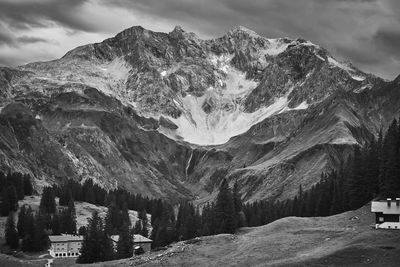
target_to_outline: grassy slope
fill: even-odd
[[[359,210],[323,218],[300,218],[294,217],[284,218],[265,226],[241,229],[236,235],[220,235],[201,238],[199,242],[192,244],[182,242],[175,244],[166,251],[152,253],[144,257],[122,261],[116,261],[114,265],[125,266],[129,265],[142,266],[344,266],[397,266],[400,261],[400,231],[374,230],[371,226],[374,222],[374,216],[369,211],[371,207],[367,206]],[[107,266],[111,263],[105,263],[98,266]]]
[[[18,259],[12,256],[1,254],[0,255],[0,266],[5,267],[20,267],[25,266],[30,267],[30,266],[34,267],[39,266],[43,267],[47,260],[43,259],[40,259],[32,261],[27,261],[22,259]]]
[[[292,217],[284,218],[267,225],[253,228],[243,228],[235,235],[222,235],[202,237],[196,242],[181,242],[174,244],[164,251],[153,252],[140,257],[123,260],[94,264],[89,266],[205,266],[397,266],[400,261],[400,231],[392,230],[374,230],[371,226],[374,222],[374,216],[370,212],[370,207],[366,206],[361,209],[325,218],[304,218]]]

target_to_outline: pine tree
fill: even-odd
[[[234,233],[236,228],[236,219],[234,203],[233,197],[231,192],[228,186],[226,179],[224,179],[221,184],[217,198],[215,206],[217,224],[217,228],[219,233]]]
[[[119,233],[119,239],[117,243],[117,255],[119,259],[127,258],[132,257],[133,253],[133,237],[129,230],[129,226],[125,221]]]
[[[148,237],[149,233],[148,230],[146,223],[145,225],[143,221],[142,223],[142,227],[140,232],[138,233],[141,235],[145,237]]]
[[[18,200],[22,200],[23,199],[25,194],[24,189],[24,182],[22,174],[18,173],[14,173],[12,178],[16,189],[17,198]]]
[[[239,185],[237,181],[234,183],[233,192],[233,196],[235,209],[236,217],[237,227],[241,227],[245,226],[246,222],[246,220],[244,212],[242,211],[243,207],[243,205],[241,197],[239,191]]]
[[[55,213],[53,216],[52,221],[52,225],[51,230],[52,228],[52,234],[55,235],[59,235],[61,234],[61,230],[60,219],[58,213]]]
[[[127,204],[126,202],[123,202],[121,211],[120,222],[120,228],[122,227],[124,223],[128,224],[128,227],[130,227],[131,223],[129,215],[129,213],[128,209]]]
[[[113,201],[108,207],[108,208],[105,219],[105,228],[106,232],[110,235],[113,235],[118,233],[118,230],[121,224],[121,215],[119,210],[115,202]]]
[[[78,230],[78,235],[85,236],[87,231],[85,226],[81,226]]]
[[[19,247],[19,238],[17,230],[15,226],[13,213],[9,213],[9,215],[6,222],[5,231],[5,236],[6,244],[10,246],[10,248],[15,249]]]
[[[45,187],[43,190],[42,197],[41,196],[40,207],[39,205],[40,212],[48,214],[54,214],[56,211],[55,195],[54,194],[53,188],[49,187]]]
[[[367,184],[366,175],[366,171],[365,173],[366,168],[365,163],[366,163],[364,155],[365,151],[361,151],[357,147],[354,153],[354,157],[352,166],[352,170],[348,182],[348,190],[350,198],[349,200],[349,204],[352,209],[358,209],[368,201],[370,200],[371,194],[368,188],[371,187]]]
[[[111,241],[109,236],[104,230],[103,222],[96,210],[92,215],[88,222],[88,227],[83,242],[81,250],[81,254],[76,261],[79,263],[90,263],[104,261],[113,259],[113,249]]]
[[[27,210],[26,205],[23,205],[20,209],[18,216],[18,218],[17,229],[20,237],[23,238],[25,235],[25,228],[26,222]]]
[[[7,189],[8,188],[4,188],[1,192],[0,196],[1,212],[1,216],[8,216],[9,213],[11,208],[10,207],[10,202],[9,195]]]
[[[33,194],[33,188],[30,177],[29,175],[24,175],[23,182],[24,180],[24,191],[25,195],[29,196]]]
[[[59,199],[59,205],[64,206],[68,206],[68,205],[71,200],[73,201],[72,191],[71,191],[70,187],[66,186],[64,186]]]
[[[21,248],[24,251],[35,251],[34,245],[35,225],[33,213],[31,208],[30,205],[26,212],[26,215],[24,221],[24,236],[22,241]]]
[[[49,244],[49,241],[47,233],[45,230],[45,221],[43,217],[39,213],[35,218],[33,244],[34,251],[41,251],[47,249]]]
[[[67,225],[67,229],[66,233],[72,234],[76,234],[77,223],[76,222],[76,214],[74,202],[72,198],[69,199],[69,200],[67,212],[68,216],[67,215],[68,220]]]
[[[382,155],[380,173],[380,195],[387,197],[396,197],[400,192],[400,183],[398,182],[398,178],[400,174],[400,170],[398,158],[399,154],[399,131],[397,123],[397,120],[393,120],[389,127],[384,139],[382,149]]]
[[[133,233],[136,234],[140,234],[142,230],[142,220],[138,219],[140,220],[137,220],[134,227],[133,228]]]
[[[10,211],[17,211],[18,209],[18,200],[15,187],[11,185],[12,186],[8,186],[7,190],[9,202],[9,205]]]

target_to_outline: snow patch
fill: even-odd
[[[319,55],[317,54],[314,55],[318,56],[316,57],[323,61],[325,61],[325,59]]]
[[[306,101],[303,101],[302,103],[297,106],[298,107],[293,108],[293,110],[296,110],[307,109],[309,106]]]
[[[340,62],[331,57],[328,57],[328,62],[332,65],[336,67],[340,68],[346,71],[354,71],[353,69],[346,64]]]
[[[355,75],[351,75],[352,79],[359,81],[364,81],[366,78],[367,77]]]
[[[253,81],[245,79],[243,73],[238,73],[239,71],[235,70],[236,75],[232,74],[226,82],[226,87],[220,90],[216,89],[210,90],[202,97],[198,97],[191,95],[187,95],[183,98],[179,99],[178,103],[185,110],[184,114],[177,118],[167,117],[179,127],[175,130],[159,128],[160,132],[172,138],[178,139],[182,139],[190,143],[202,145],[214,145],[226,143],[231,137],[239,135],[246,132],[254,125],[271,116],[288,110],[288,96],[292,89],[285,95],[276,99],[274,103],[267,107],[263,107],[252,113],[244,112],[243,108],[240,104],[240,99],[242,99],[258,85]],[[210,99],[218,105],[210,113],[206,113],[202,107]],[[307,103],[302,103],[295,109],[302,109],[308,107]]]
[[[285,51],[291,43],[283,42],[282,39],[268,39],[269,43],[270,43],[268,48],[262,51],[264,55],[268,55],[273,56],[277,55]]]
[[[333,140],[328,143],[332,144],[358,144],[358,143],[352,136],[349,136],[345,137],[340,137]]]
[[[362,75],[358,75],[356,70],[347,64],[343,63],[340,62],[331,57],[328,57],[328,60],[330,64],[336,67],[340,68],[344,70],[349,74],[351,78],[357,81],[363,81],[367,78],[366,77]]]

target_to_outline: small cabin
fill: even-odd
[[[371,201],[371,211],[375,214],[376,218],[375,223],[375,229],[400,229],[400,198],[392,199],[388,198],[384,200]]]
[[[134,234],[134,252],[143,250],[144,253],[150,252],[151,248],[152,240],[145,237],[139,234]],[[112,235],[111,238],[112,242],[113,240],[114,249],[116,249],[119,238],[119,235]]]

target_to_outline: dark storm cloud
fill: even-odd
[[[39,37],[29,36],[22,36],[17,38],[17,42],[20,43],[24,44],[37,43],[41,42],[45,43],[50,42],[47,40]]]
[[[12,36],[4,32],[1,32],[0,30],[0,46],[3,45],[12,45],[14,44],[14,40]]]
[[[337,58],[349,60],[362,69],[389,78],[396,76],[400,70],[399,44],[400,36],[400,0],[230,0],[35,0],[0,0],[0,23],[6,24],[9,29],[19,30],[48,28],[57,25],[65,30],[65,35],[74,35],[78,33],[100,33],[107,37],[115,34],[125,28],[133,25],[128,22],[145,25],[155,30],[172,30],[174,25],[181,25],[184,29],[196,32],[205,38],[220,36],[236,25],[243,25],[267,37],[278,37],[305,38],[330,50]],[[20,44],[25,40],[10,36],[0,26],[0,43],[11,45]],[[38,35],[26,33],[17,35],[37,36]],[[125,12],[122,18],[121,12]],[[50,36],[44,36],[46,40]]]
[[[380,48],[384,51],[385,51],[389,54],[400,59],[400,28],[381,28],[383,29],[379,29],[373,37],[373,39]]]
[[[78,8],[84,4],[88,0],[60,0],[34,1],[30,0],[22,1],[17,1],[0,1],[0,15],[1,19],[9,24],[13,29],[25,29],[33,27],[45,27],[50,26],[51,23],[58,23],[69,28],[87,31],[92,31],[96,29],[91,25],[86,23],[78,18],[74,15]]]

